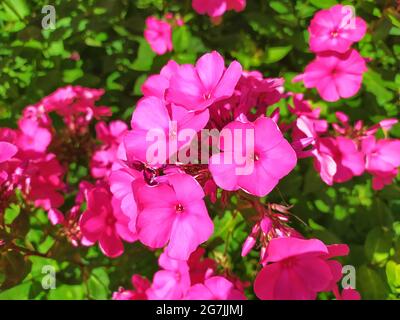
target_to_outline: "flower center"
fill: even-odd
[[[331,37],[335,38],[338,37],[339,34],[337,30],[333,30],[331,33]]]
[[[106,219],[106,224],[109,225],[114,225],[116,220],[113,216],[108,216]]]
[[[203,96],[204,99],[207,100],[211,98],[211,93],[205,93]]]
[[[181,204],[177,204],[175,207],[176,212],[179,213],[183,212],[184,209],[182,205]]]

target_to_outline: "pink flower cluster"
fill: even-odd
[[[367,71],[365,60],[356,50],[351,48],[352,44],[359,41],[364,37],[367,27],[364,20],[354,15],[354,8],[350,6],[336,5],[329,9],[318,11],[312,20],[308,29],[310,36],[309,42],[311,51],[316,53],[316,59],[311,62],[305,69],[304,73],[296,77],[293,81],[303,81],[306,88],[316,88],[321,97],[327,101],[333,102],[343,98],[348,98],[354,96],[359,91],[362,81],[363,73]]]
[[[123,135],[109,179],[111,193],[120,205],[121,212],[129,219],[128,228],[133,235],[137,235],[139,241],[151,248],[165,248],[165,252],[170,258],[186,261],[199,245],[208,240],[213,232],[213,224],[208,214],[204,199],[206,191],[211,197],[216,191],[216,185],[227,191],[242,189],[247,192],[260,196],[266,195],[276,186],[280,179],[289,173],[296,165],[296,154],[290,145],[283,137],[276,123],[271,119],[261,115],[252,123],[247,120],[246,115],[255,118],[251,111],[254,102],[258,101],[265,108],[280,98],[279,81],[262,78],[259,74],[242,73],[240,63],[233,61],[227,69],[222,58],[216,51],[201,57],[195,65],[179,65],[171,60],[158,75],[151,76],[143,86],[144,98],[140,100],[132,116],[131,129]],[[176,140],[181,129],[190,128],[195,133],[206,127],[214,128],[227,125],[237,127],[243,131],[247,126],[255,130],[255,150],[249,153],[252,162],[256,164],[254,172],[238,179],[230,166],[222,162],[218,164],[213,162],[213,157],[219,157],[218,153],[211,157],[210,164],[182,164],[170,161],[168,156],[148,157],[149,142],[146,138],[149,131],[156,129],[163,133],[170,145],[172,140]],[[89,224],[96,230],[104,229],[102,222]],[[177,149],[167,155],[180,151],[185,146],[177,143]],[[171,132],[170,127],[171,120],[176,122],[175,131]],[[241,152],[240,148],[232,151],[225,148],[223,152]],[[222,119],[219,115],[220,111],[226,113]],[[267,139],[271,142],[266,145],[261,143]],[[258,175],[258,182],[254,181],[254,175]],[[88,228],[82,228],[83,236]],[[111,207],[104,211],[114,212]],[[189,143],[195,136],[189,136]],[[90,208],[83,215],[89,215]],[[269,91],[261,90],[267,87]]]
[[[225,276],[216,274],[216,262],[209,258],[203,258],[204,253],[204,249],[198,248],[190,257],[187,261],[177,260],[170,258],[164,251],[159,258],[159,265],[161,269],[155,273],[152,282],[138,275],[132,275],[132,284],[135,290],[126,290],[122,287],[112,295],[114,300],[245,300],[246,298],[243,292],[246,284],[234,277],[230,276]]]
[[[365,127],[362,121],[358,121],[352,126],[349,122],[348,116],[341,112],[337,112],[336,116],[339,122],[332,124],[333,131],[329,131],[328,123],[324,120],[319,119],[319,109],[312,109],[309,103],[303,99],[302,95],[293,96],[294,107],[290,110],[298,116],[293,126],[292,138],[299,158],[314,157],[314,164],[323,181],[329,185],[348,181],[355,176],[359,176],[366,172],[372,175],[372,185],[375,190],[380,190],[386,185],[391,183],[397,175],[400,164],[400,140],[387,138],[377,139],[376,134],[380,128],[386,134],[393,125],[397,123],[398,119],[386,119],[371,127]]]
[[[12,201],[15,189],[19,189],[27,202],[42,208],[47,211],[51,223],[56,224],[64,221],[64,215],[58,210],[64,204],[64,197],[62,193],[66,192],[67,186],[63,180],[67,165],[78,157],[83,157],[92,153],[95,145],[89,138],[89,125],[92,120],[111,115],[110,108],[103,106],[97,106],[96,103],[105,91],[75,86],[68,86],[57,90],[37,103],[26,107],[21,118],[18,122],[18,129],[14,130],[6,128],[0,128],[1,151],[3,155],[0,171],[1,202],[5,207]],[[56,130],[53,124],[53,117],[61,117],[66,127]],[[109,149],[115,148],[115,144],[108,138]],[[100,158],[99,152],[95,152],[94,161]],[[103,131],[102,139],[107,140],[106,135]],[[111,129],[111,135],[118,129]],[[111,150],[106,150],[111,154]],[[100,131],[101,123],[98,129]]]

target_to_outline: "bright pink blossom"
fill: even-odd
[[[92,157],[90,165],[91,171],[92,176],[96,178],[108,178],[111,171],[112,164],[116,161],[117,157],[117,152],[119,144],[122,142],[122,139],[127,130],[127,126],[124,122],[116,120],[118,121],[113,121],[108,125],[103,122],[98,122],[96,125],[96,129],[97,139],[103,143],[101,147],[95,151]]]
[[[338,280],[335,270],[329,259],[334,256],[347,254],[348,250],[347,246],[337,245],[329,248],[320,241],[316,239],[311,239],[307,240],[296,238],[275,238],[270,241],[267,251],[265,263],[269,263],[258,274],[254,283],[254,289],[256,294],[260,299],[267,300],[311,300],[315,299],[318,292],[331,290],[334,282]]]
[[[184,108],[174,105],[166,105],[165,102],[154,96],[150,96],[141,99],[138,103],[134,113],[133,112],[131,123],[132,130],[128,132],[124,138],[124,143],[128,161],[140,161],[155,167],[160,166],[165,163],[183,147],[189,144],[196,132],[204,128],[207,123],[209,118],[209,114],[208,110],[197,112],[190,112]],[[190,129],[190,136],[182,138],[180,134],[183,129]],[[151,146],[156,147],[155,150],[150,149]]]
[[[226,11],[230,10],[234,10],[237,12],[243,11],[246,6],[246,0],[193,0],[192,3],[193,8],[197,13],[202,14],[206,14],[212,18],[217,18],[222,16]]]
[[[11,158],[16,154],[18,150],[16,146],[10,143],[6,142],[0,141],[0,163],[2,163],[9,160]]]
[[[279,180],[288,174],[295,167],[297,160],[295,152],[288,142],[283,136],[277,125],[272,119],[265,117],[261,117],[252,123],[243,117],[226,126],[224,129],[230,131],[233,138],[235,135],[234,131],[242,133],[239,139],[234,139],[233,143],[223,143],[226,145],[220,145],[223,152],[213,155],[210,159],[209,168],[216,183],[222,189],[231,191],[241,189],[251,194],[262,197],[268,194],[278,184]],[[246,132],[253,132],[254,143],[249,143],[245,137]],[[246,164],[236,162],[238,154],[246,156]],[[238,173],[238,168],[243,169],[241,174]]]
[[[304,74],[296,77],[293,81],[303,80],[306,88],[316,88],[321,97],[325,100],[331,102],[337,101],[341,98],[349,98],[357,94],[361,86],[363,74],[367,69],[365,61],[356,50],[350,48],[350,50],[342,54],[331,52],[326,52],[318,54],[315,60],[310,63],[306,68]]]
[[[310,34],[310,48],[312,52],[333,51],[344,53],[349,49],[353,43],[360,41],[364,37],[367,27],[367,25],[364,20],[358,17],[354,17],[350,6],[336,5],[329,9],[318,11],[312,20],[308,30]]]
[[[218,53],[214,51],[202,56],[197,62],[195,66],[189,64],[180,66],[179,70],[173,74],[170,80],[170,86],[167,92],[167,100],[173,103],[184,107],[190,110],[202,110],[214,103],[225,98],[232,96],[235,87],[241,77],[242,67],[237,61],[233,61],[227,69],[225,69],[224,58]]]
[[[393,180],[397,175],[400,164],[400,140],[386,139],[376,140],[375,136],[370,136],[362,141],[362,148],[366,155],[366,169],[373,177],[372,185],[375,190],[381,190],[386,184],[391,184]]]
[[[183,261],[172,259],[164,252],[159,259],[159,265],[163,269],[155,273],[151,287],[146,292],[147,296],[149,300],[179,300],[183,298],[190,286],[189,268],[186,261]]]
[[[160,248],[167,245],[166,252],[171,258],[183,260],[187,260],[192,252],[202,243],[206,241],[211,235],[213,231],[213,223],[209,216],[203,199],[204,193],[201,187],[194,178],[188,175],[176,173],[166,177],[168,183],[161,183],[156,186],[143,185],[135,190],[135,197],[138,203],[138,211],[137,228],[140,241],[151,248]]]
[[[18,147],[23,150],[27,150],[39,152],[45,152],[47,148],[51,141],[52,136],[49,130],[45,128],[41,128],[37,122],[33,120],[29,119],[21,119],[19,122],[20,131],[17,142]]]
[[[216,276],[206,279],[204,282],[204,284],[200,283],[193,285],[188,291],[185,297],[186,300],[245,300],[246,298],[244,294],[237,289],[235,287],[233,283],[221,276]]]
[[[154,75],[149,76],[144,83],[141,88],[142,92],[145,97],[154,96],[162,100],[165,100],[165,92],[169,87],[170,83],[170,79],[174,73],[176,73],[179,69],[179,65],[173,60],[171,60],[161,69],[160,74]]]
[[[144,32],[144,36],[154,52],[159,55],[162,55],[169,51],[172,51],[173,47],[172,40],[172,29],[171,25],[167,22],[156,18],[152,16],[146,19],[146,28]]]
[[[111,195],[107,189],[100,187],[98,187],[91,190],[88,195],[87,204],[87,209],[82,215],[80,221],[80,226],[83,236],[82,241],[84,245],[92,245],[96,242],[99,242],[100,250],[107,256],[113,258],[120,256],[123,252],[123,244],[121,238],[128,242],[132,242],[136,240],[136,235],[131,232],[128,227],[129,219],[123,213],[119,211],[119,205],[116,201],[116,199],[112,199]]]
[[[147,300],[147,297],[146,290],[150,288],[151,284],[147,279],[139,275],[133,275],[131,279],[131,280],[134,290],[125,290],[124,288],[120,287],[118,291],[113,293],[112,298],[114,300]]]

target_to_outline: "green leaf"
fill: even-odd
[[[267,48],[265,55],[265,59],[264,62],[268,64],[274,63],[279,61],[283,59],[292,49],[292,46],[284,46],[280,47],[273,47]]]
[[[385,283],[380,275],[373,269],[367,266],[363,265],[358,269],[357,274],[357,288],[362,294],[362,299],[373,300],[380,300],[385,298],[388,293],[387,287],[386,287]]]
[[[385,231],[381,228],[375,228],[368,233],[365,244],[365,252],[368,259],[374,264],[380,265],[384,264],[389,257],[390,251],[392,244],[392,237],[390,233]]]
[[[83,285],[61,285],[54,289],[50,290],[48,295],[48,299],[51,300],[80,300],[84,298],[84,289]]]
[[[0,300],[25,300],[29,298],[29,294],[32,283],[30,282],[25,282],[27,283],[23,283],[16,286],[0,292]]]
[[[139,47],[138,51],[137,56],[132,65],[131,66],[132,69],[138,71],[149,71],[151,68],[153,61],[154,58],[156,54],[153,52],[150,46],[145,39],[141,38],[140,40],[139,38]]]
[[[380,74],[371,69],[370,69],[364,74],[364,78],[363,82],[365,86],[367,91],[375,95],[379,104],[382,105],[388,102],[394,98],[394,93],[388,90],[385,85],[385,81],[382,78]]]
[[[188,49],[190,44],[191,34],[187,26],[183,26],[178,28],[173,31],[172,39],[173,43],[174,51],[178,52],[182,52]]]
[[[93,269],[91,274],[88,280],[88,285],[89,295],[93,298],[97,300],[103,300],[108,298],[109,296],[109,282],[110,284],[109,278],[107,272],[105,268],[102,267],[100,268]]]
[[[386,272],[388,283],[391,288],[392,291],[396,293],[400,293],[400,265],[395,262],[391,260],[387,263],[386,268]]]

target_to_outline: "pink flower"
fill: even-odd
[[[254,123],[249,122],[244,117],[227,125],[224,129],[230,132],[232,137],[235,137],[235,131],[241,133],[240,138],[233,141],[233,146],[228,144],[220,148],[224,151],[214,155],[210,158],[209,169],[217,185],[222,189],[231,191],[242,189],[251,194],[262,197],[266,195],[278,184],[279,180],[285,176],[295,167],[297,160],[295,152],[288,142],[283,136],[275,122],[271,119],[266,117],[260,117]],[[246,132],[253,132],[254,143],[249,143],[245,137]],[[245,165],[235,160],[239,157],[243,157],[243,152],[245,152]],[[238,169],[243,169],[242,173],[238,175]]]
[[[227,0],[227,9],[230,10],[235,10],[237,12],[243,11],[245,9],[246,5],[246,0]]]
[[[358,42],[364,37],[367,27],[367,25],[364,20],[358,17],[354,17],[350,7],[339,5],[335,5],[329,9],[318,11],[312,20],[308,30],[310,34],[310,48],[312,52],[333,51],[343,53],[347,51],[354,42]]]
[[[386,139],[376,140],[375,136],[369,136],[362,141],[362,148],[366,155],[366,171],[373,175],[373,179],[372,183],[373,189],[378,190],[382,189],[385,185],[390,184],[397,175],[400,164],[400,140]]]
[[[87,209],[82,215],[80,221],[80,226],[83,236],[82,241],[84,245],[92,245],[96,242],[99,242],[100,250],[107,256],[113,258],[120,256],[123,252],[123,245],[121,238],[128,242],[132,242],[136,240],[136,235],[131,232],[128,227],[129,219],[123,213],[118,210],[119,205],[114,198],[113,200],[108,190],[102,187],[96,187],[89,192],[87,202]]]
[[[95,151],[92,157],[90,165],[91,171],[92,176],[96,178],[108,178],[111,171],[112,164],[116,161],[117,157],[117,150],[119,145],[122,141],[122,139],[127,130],[127,126],[124,122],[116,120],[118,121],[112,121],[107,127],[107,124],[103,122],[97,122],[96,127],[97,139],[101,141],[103,144],[99,149]]]
[[[361,300],[361,296],[359,292],[356,290],[351,288],[347,288],[342,290],[341,296],[337,297],[338,300]]]
[[[193,0],[192,3],[193,8],[197,13],[202,14],[206,14],[213,18],[222,16],[225,12],[227,9],[227,4],[226,0]]]
[[[316,88],[321,97],[325,100],[331,102],[337,101],[341,98],[348,98],[354,96],[359,90],[361,86],[363,73],[367,71],[365,60],[360,55],[356,50],[350,48],[350,50],[342,54],[331,52],[326,52],[318,54],[315,60],[310,63],[306,68],[304,74],[298,76],[293,80],[296,81],[303,80],[306,88]]]
[[[333,177],[333,181],[340,183],[345,182],[353,178],[353,177],[362,175],[365,169],[365,164],[364,155],[358,148],[357,144],[352,140],[348,138],[339,136],[335,138],[328,137],[319,139],[317,148],[320,155],[330,156],[336,164],[336,171]],[[318,163],[319,161],[317,157],[317,168],[319,168]]]
[[[7,161],[10,159],[17,153],[18,149],[15,145],[7,142],[0,141],[0,163],[2,163]]]
[[[151,287],[146,292],[149,300],[181,300],[190,286],[189,268],[186,261],[183,261],[172,259],[164,252],[159,259],[159,264],[163,269],[155,273]]]
[[[114,300],[147,300],[147,297],[146,290],[150,288],[151,284],[147,279],[139,275],[133,275],[131,279],[131,280],[134,290],[126,290],[120,287],[118,291],[113,293],[112,298]]]
[[[189,65],[182,65],[176,73],[172,75],[170,82],[170,86],[167,92],[167,100],[173,103],[184,107],[190,110],[202,110],[209,106],[215,102],[232,96],[235,87],[242,73],[242,66],[236,61],[232,62],[229,67],[225,69],[223,57],[215,51],[202,56],[197,62],[195,66]]]
[[[203,284],[196,284],[190,287],[185,297],[186,300],[246,300],[245,295],[234,287],[233,283],[221,276],[215,276],[205,280]]]
[[[137,200],[139,209],[137,223],[137,228],[140,241],[151,248],[160,248],[167,245],[166,252],[171,258],[182,260],[187,260],[192,252],[202,243],[206,241],[211,235],[213,231],[213,223],[209,216],[203,199],[204,193],[201,187],[194,178],[188,175],[176,173],[166,177],[168,183],[161,183],[155,186],[144,185],[135,189],[135,197]]]
[[[153,96],[143,98],[139,101],[135,110],[132,116],[131,124],[132,130],[128,132],[124,138],[124,143],[128,160],[131,161],[140,161],[155,167],[165,164],[170,157],[174,155],[183,147],[189,144],[195,133],[204,128],[207,123],[209,118],[209,114],[208,110],[197,112],[190,112],[184,108],[174,105],[167,106],[162,100]],[[180,132],[185,129],[190,129],[191,136],[184,139],[180,139]],[[154,150],[150,148],[157,142],[157,148]]]
[[[209,258],[204,258],[205,248],[200,247],[191,254],[188,263],[190,270],[190,274],[191,284],[193,285],[197,283],[202,283],[206,279],[213,275],[217,267],[216,262]]]
[[[146,19],[146,28],[144,32],[144,36],[154,52],[159,55],[162,55],[169,51],[172,51],[173,47],[172,40],[172,29],[169,23],[162,20],[160,20],[155,17],[151,16]]]
[[[8,142],[0,141],[0,186],[7,180],[8,176],[7,170],[2,169],[2,164],[7,162],[9,160],[18,152],[18,148],[13,144]]]
[[[338,255],[344,255],[348,253],[347,246],[336,245],[327,247],[320,241],[316,239],[311,239],[307,240],[289,237],[291,238],[275,238],[271,240],[268,246],[266,258],[267,265],[263,268],[257,276],[254,283],[254,290],[258,298],[265,300],[310,300],[315,299],[318,292],[331,290],[334,282],[338,280],[335,270],[337,265],[328,259]]]
[[[18,137],[17,143],[19,148],[23,150],[29,150],[39,152],[46,152],[47,148],[51,141],[52,136],[49,130],[45,128],[41,128],[36,121],[29,119],[23,119],[19,121],[20,133]]]
[[[154,96],[162,100],[165,100],[165,92],[169,87],[170,83],[170,79],[174,73],[176,73],[179,69],[179,65],[173,60],[171,60],[161,69],[160,74],[154,75],[149,76],[142,86],[141,89],[145,97]]]
[[[193,0],[192,3],[193,8],[197,13],[202,14],[206,14],[212,18],[216,18],[220,17],[228,10],[234,10],[238,12],[243,11],[246,5],[246,0]]]

